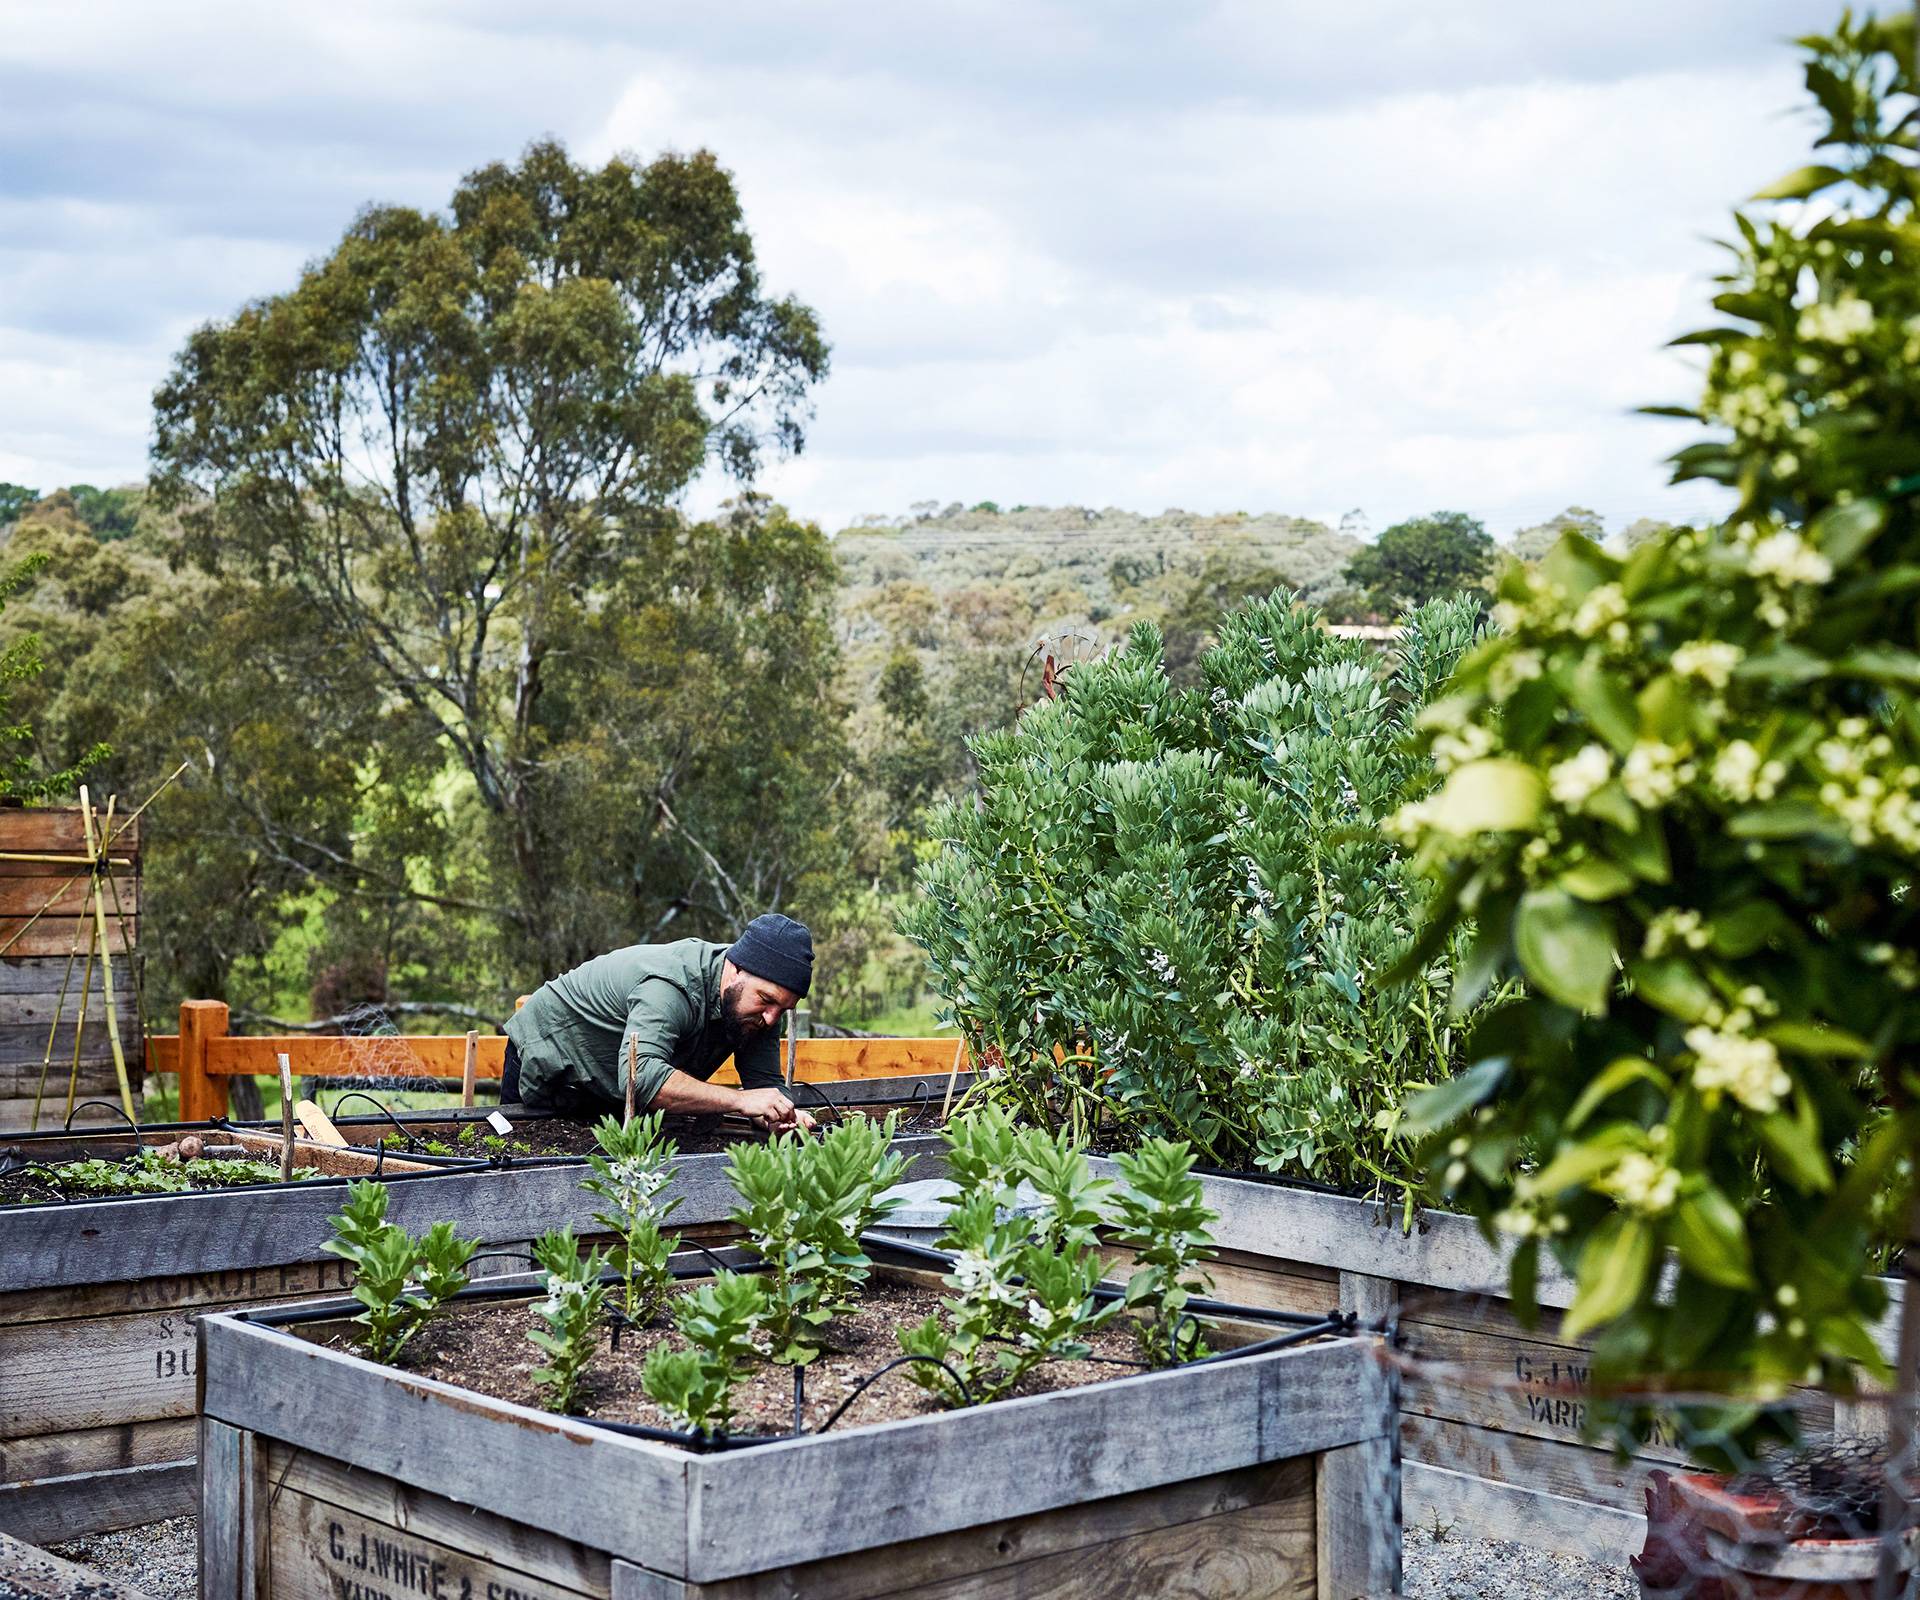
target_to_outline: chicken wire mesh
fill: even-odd
[[[1366,1488],[1361,1504],[1368,1522],[1402,1530],[1399,1587],[1381,1579],[1375,1592],[1436,1600],[1918,1600],[1913,1507],[1920,1474],[1895,1459],[1889,1435],[1896,1402],[1884,1392],[1800,1389],[1762,1400],[1702,1377],[1683,1389],[1596,1383],[1588,1350],[1560,1337],[1554,1312],[1523,1328],[1503,1295],[1421,1290],[1402,1284],[1384,1314],[1373,1315],[1399,1412],[1397,1486],[1388,1472]]]

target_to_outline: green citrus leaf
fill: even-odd
[[[1753,1287],[1752,1259],[1744,1222],[1740,1212],[1720,1189],[1712,1185],[1682,1199],[1674,1211],[1670,1236],[1685,1266],[1699,1276],[1727,1288],[1744,1289]]]
[[[1649,1275],[1656,1249],[1652,1229],[1641,1219],[1617,1213],[1601,1223],[1582,1250],[1578,1263],[1576,1296],[1563,1321],[1560,1335],[1570,1340],[1623,1314],[1634,1305]]]
[[[1788,174],[1754,194],[1753,200],[1788,200],[1805,198],[1846,179],[1848,175],[1832,166],[1810,165]]]
[[[1491,758],[1468,763],[1454,770],[1428,805],[1428,814],[1440,830],[1461,837],[1484,831],[1522,831],[1532,828],[1539,820],[1544,794],[1543,782],[1535,768],[1511,759]]]
[[[1590,1014],[1604,1013],[1615,977],[1612,919],[1558,888],[1532,891],[1522,897],[1514,921],[1515,951],[1525,975],[1543,993],[1565,1005]]]

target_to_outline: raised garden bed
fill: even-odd
[[[1369,1322],[1396,1324],[1405,1358],[1399,1386],[1406,1522],[1450,1526],[1459,1536],[1522,1540],[1556,1553],[1623,1562],[1645,1538],[1644,1502],[1650,1471],[1684,1469],[1686,1452],[1674,1441],[1651,1437],[1625,1462],[1587,1436],[1588,1346],[1559,1337],[1560,1312],[1573,1301],[1573,1282],[1543,1262],[1538,1296],[1543,1311],[1535,1328],[1521,1327],[1508,1300],[1505,1262],[1468,1217],[1428,1211],[1405,1233],[1398,1209],[1321,1190],[1255,1179],[1207,1176],[1203,1184],[1222,1258],[1210,1268],[1218,1294],[1252,1305],[1309,1310],[1333,1298]],[[1807,1392],[1795,1407],[1809,1436],[1870,1431],[1884,1422],[1871,1408]],[[1879,1332],[1883,1352],[1892,1357],[1900,1296],[1898,1283],[1888,1284],[1893,1307]]]
[[[348,1268],[322,1249],[349,1180],[341,1175],[282,1185],[0,1207],[0,1530],[37,1544],[144,1522],[190,1510],[193,1490],[195,1384],[194,1319],[206,1311],[340,1292],[348,1284]],[[478,1274],[522,1270],[528,1241],[560,1225],[591,1235],[596,1202],[580,1188],[581,1161],[533,1162],[500,1169],[459,1162],[303,1146],[306,1158],[349,1165],[357,1177],[376,1163],[390,1190],[392,1219],[417,1231],[443,1219],[496,1255],[475,1263]],[[673,1227],[684,1237],[725,1237],[735,1196],[723,1177],[724,1155],[694,1156],[681,1160]],[[20,1136],[6,1142],[52,1154],[78,1140],[132,1142],[123,1134]],[[937,1175],[936,1140],[908,1143],[917,1176]],[[216,1124],[144,1129],[147,1141],[220,1131]],[[278,1148],[274,1134],[244,1130],[264,1147]]]
[[[848,1600],[871,1596],[1163,1595],[1171,1584],[1213,1596],[1347,1597],[1392,1592],[1398,1581],[1398,1527],[1384,1511],[1393,1501],[1392,1381],[1375,1338],[1347,1335],[1271,1349],[1262,1336],[1303,1331],[1220,1324],[1216,1344],[1256,1341],[1205,1363],[1074,1384],[959,1411],[861,1423],[855,1411],[826,1431],[708,1452],[540,1409],[332,1348],[354,1306],[347,1303],[221,1313],[202,1319],[202,1594],[207,1600],[407,1593],[460,1594],[711,1600],[799,1594]],[[466,1290],[457,1316],[512,1313],[535,1291],[525,1280]],[[913,1257],[871,1244],[898,1294],[911,1300]],[[785,1430],[793,1418],[769,1397],[766,1425]],[[489,1386],[512,1386],[496,1365]]]
[[[398,1155],[477,1159],[503,1165],[532,1160],[581,1160],[594,1151],[593,1117],[565,1117],[511,1105],[501,1108],[512,1129],[502,1136],[487,1122],[492,1108],[387,1112],[366,1107],[378,1098],[368,1090],[341,1095],[334,1103],[336,1112],[352,1106],[351,1115],[336,1115],[335,1124],[350,1142],[367,1146],[384,1145]],[[796,1082],[786,1091],[824,1127],[844,1116],[882,1117],[897,1113],[901,1136],[936,1132],[950,1084],[955,1102],[974,1081],[968,1073],[950,1080],[945,1074],[822,1083]],[[667,1131],[684,1155],[721,1153],[736,1143],[762,1141],[766,1136],[742,1119],[714,1116],[668,1117]]]

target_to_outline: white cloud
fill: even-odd
[[[1398,0],[1228,0],[1204,6],[945,0],[885,13],[845,0],[798,8],[768,0],[663,13],[600,0],[557,0],[536,14],[506,3],[150,6],[16,3],[0,65],[0,475],[32,483],[126,480],[142,470],[147,398],[187,326],[287,284],[368,199],[442,204],[460,172],[556,131],[584,157],[708,145],[736,172],[770,287],[816,304],[836,349],[806,455],[769,471],[766,486],[829,525],[924,498],[1371,513],[1374,524],[1444,504],[1476,512],[1501,531],[1580,501],[1616,520],[1703,504],[1660,488],[1675,429],[1626,414],[1635,403],[1685,397],[1690,379],[1661,342],[1700,316],[1728,203],[1793,162],[1803,145],[1786,34],[1829,20],[1827,0],[1632,0],[1557,10],[1474,0],[1418,9]]]

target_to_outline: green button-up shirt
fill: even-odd
[[[631,1048],[635,1057],[635,1106],[647,1107],[675,1068],[704,1081],[733,1053],[722,1022],[721,972],[726,946],[693,938],[662,945],[637,945],[609,952],[543,984],[507,1024],[506,1032],[521,1056],[521,1097],[529,1104],[543,1103],[556,1088],[618,1106],[625,1098],[624,1066]],[[753,1089],[782,1083],[777,1032],[760,1033],[740,1051],[736,1067],[743,1085]]]

